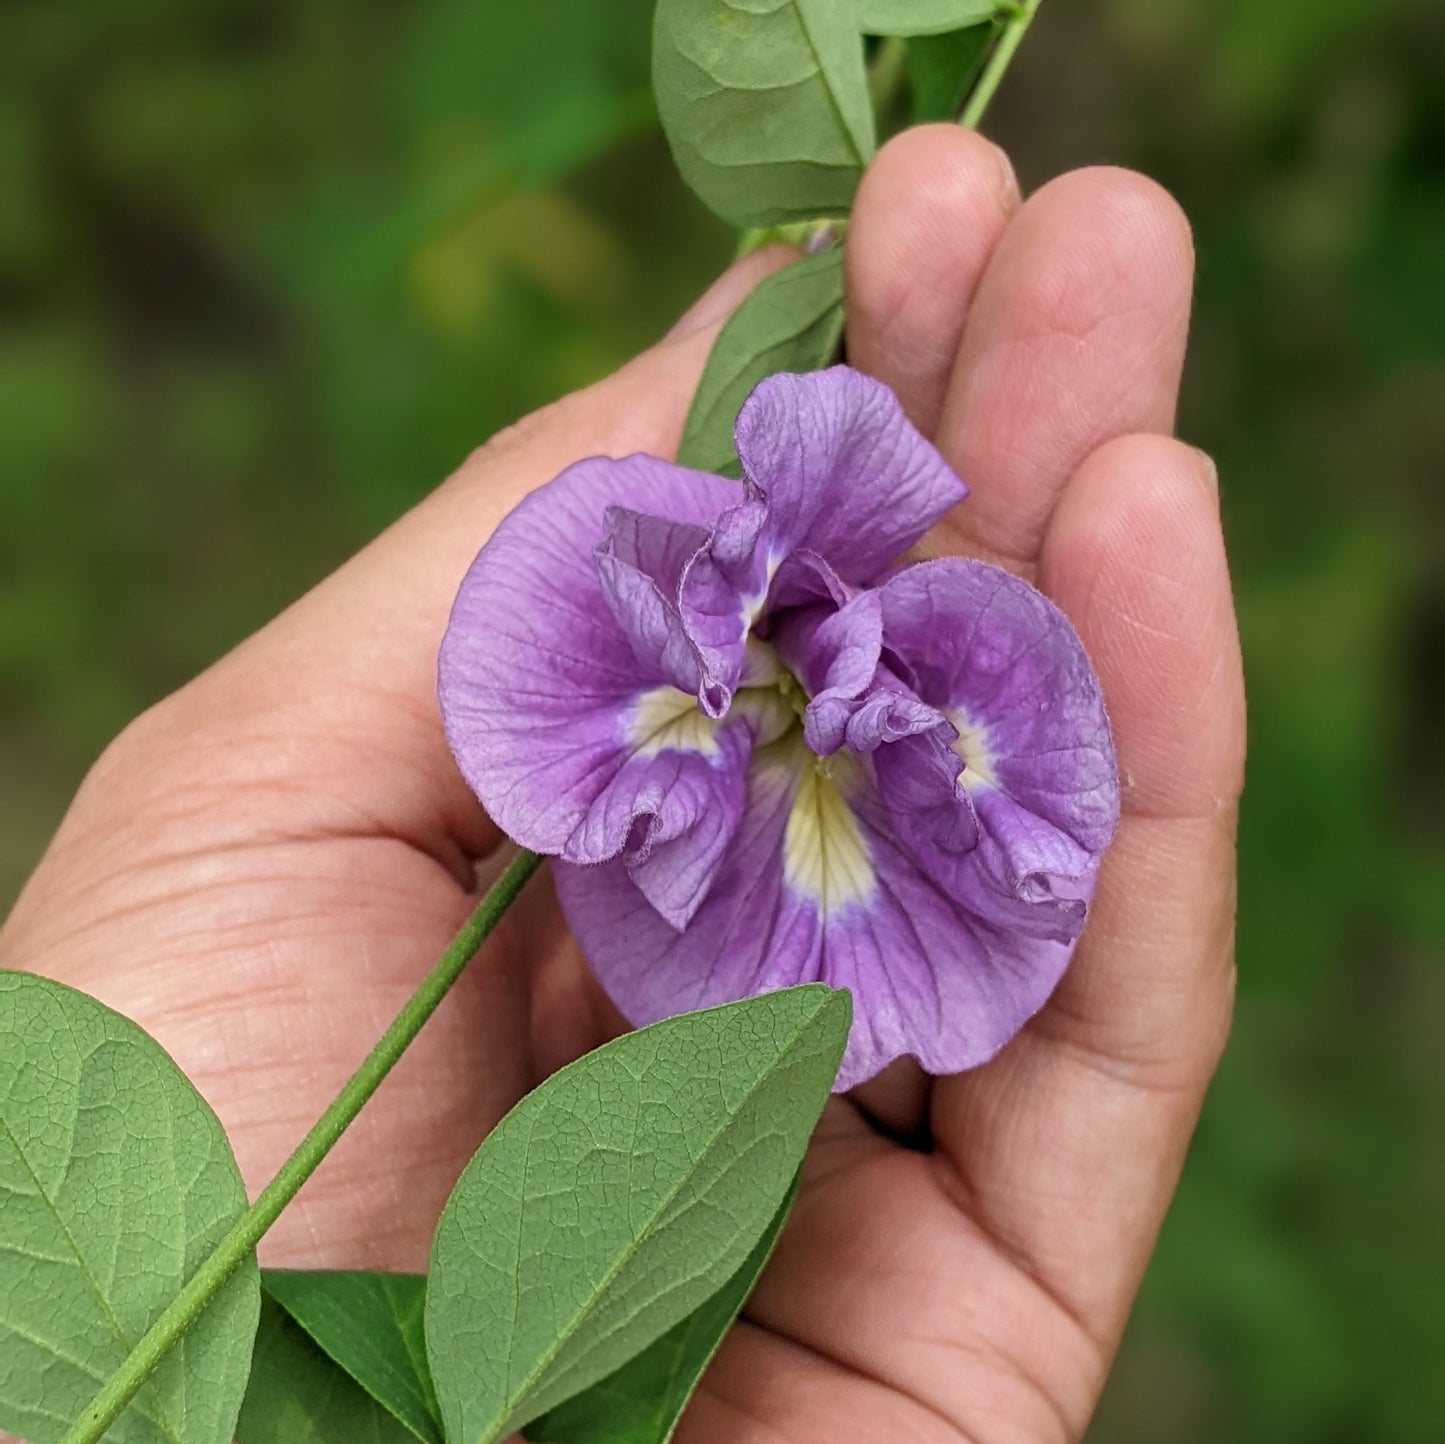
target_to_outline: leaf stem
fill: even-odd
[[[93,1444],[113,1424],[156,1367],[241,1264],[348,1127],[420,1031],[542,860],[537,854],[522,850],[506,867],[365,1059],[275,1176],[145,1334],[62,1439],[61,1444]]]
[[[867,86],[871,105],[877,120],[887,120],[889,111],[897,104],[907,79],[906,45],[902,37],[890,36],[882,39],[867,70]]]
[[[958,123],[967,128],[977,128],[1042,0],[1018,0],[1003,11],[1007,16],[1001,33],[976,84],[970,93]]]

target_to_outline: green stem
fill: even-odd
[[[901,37],[886,37],[880,42],[866,76],[870,102],[876,117],[886,120],[889,110],[897,104],[906,81],[907,73],[906,45]]]
[[[799,248],[809,253],[830,249],[841,241],[847,227],[847,220],[843,217],[822,217],[812,220],[745,229],[740,233],[735,260],[775,242],[782,242]]]
[[[360,1066],[277,1173],[139,1342],[62,1439],[61,1444],[93,1444],[112,1425],[160,1362],[245,1259],[352,1122],[427,1021],[543,859],[524,850],[510,862]]]
[[[970,94],[960,117],[959,124],[967,128],[976,128],[984,113],[1039,7],[1041,0],[1020,0],[1014,6],[976,84]]]

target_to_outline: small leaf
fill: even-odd
[[[669,0],[658,0],[653,29],[653,88],[662,125],[683,179],[716,214],[739,228],[763,227],[847,214],[862,171],[876,149],[877,138],[864,65],[862,34],[905,36],[939,33],[987,20],[995,11],[993,0]]]
[[[425,1277],[420,1275],[357,1271],[265,1270],[262,1276],[263,1288],[335,1363],[425,1444],[442,1444],[440,1420],[426,1362],[423,1320]]]
[[[323,1353],[277,1303],[268,1298],[263,1302],[252,1373],[236,1429],[237,1444],[412,1444],[408,1431]]]
[[[913,96],[913,118],[916,123],[957,119],[988,55],[997,31],[996,23],[987,22],[946,33],[920,36],[907,41],[907,58]]]
[[[220,1122],[166,1053],[139,1028],[85,995],[36,976],[0,971],[0,1393],[0,1425],[38,1444],[59,1440],[247,1205],[245,1190]],[[260,1302],[255,1262],[245,1263],[164,1360],[106,1436],[114,1444],[223,1444],[231,1438],[247,1379]]]
[[[617,1370],[715,1294],[740,1269],[785,1195],[837,1071],[851,1016],[848,994],[813,983],[666,1020],[616,1040],[555,1074],[511,1111],[473,1157],[445,1207],[434,1241],[426,1307],[427,1355],[450,1444],[490,1444]]]
[[[660,118],[683,179],[715,213],[740,228],[846,214],[863,167],[877,146],[866,84],[861,37],[847,5],[831,0],[658,0],[653,33],[653,83]]]
[[[772,1251],[796,1196],[797,1178],[756,1246],[729,1282],[696,1310],[623,1367],[530,1424],[525,1435],[536,1444],[667,1444],[702,1374],[746,1300]]]
[[[861,31],[870,35],[907,37],[937,34],[975,25],[991,20],[1000,7],[997,0],[854,0],[856,25]]]
[[[737,475],[739,468],[733,442],[733,430],[738,411],[750,391],[764,377],[778,371],[811,371],[834,361],[843,332],[842,253],[837,249],[802,258],[764,278],[747,296],[722,329],[712,349],[692,403],[679,446],[678,461],[696,469]]]

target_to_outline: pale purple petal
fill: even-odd
[[[886,645],[905,667],[920,699],[938,708],[950,725],[878,749],[875,772],[901,842],[935,881],[998,925],[1064,940],[1078,933],[1101,853],[1117,821],[1119,799],[1113,751],[1101,694],[1081,645],[1067,620],[1037,591],[1003,571],[977,562],[950,560],[922,564],[899,573],[881,588]]]
[[[843,366],[801,375],[782,373],[767,378],[754,389],[739,414],[735,438],[748,489],[768,502],[766,545],[775,561],[803,548],[818,553],[850,584],[872,581],[968,491],[934,447],[909,423],[893,393],[881,383]]]
[[[966,493],[966,487],[909,422],[887,387],[844,366],[821,373],[770,376],[755,388],[739,414],[736,436],[748,497],[721,515],[709,543],[689,561],[680,590],[683,625],[700,658],[703,674],[700,695],[708,715],[722,716],[737,686],[748,629],[765,609],[794,605],[817,594],[823,574],[848,586],[873,580]],[[804,553],[821,563],[813,573],[787,564]]]
[[[834,972],[844,974],[844,947],[855,993],[866,1001],[857,1007],[872,1037],[866,1045],[852,1038],[849,1044],[871,1063],[859,1080],[902,1053],[912,1054],[931,1075],[951,1074],[975,1067],[993,1057],[1046,1002],[1068,962],[1076,930],[1061,938],[1042,928],[1018,927],[974,906],[974,897],[945,889],[919,867],[911,851],[898,838],[891,814],[872,787],[859,793],[854,803],[879,881],[879,898],[872,908],[843,913],[828,931]]]
[[[632,880],[660,916],[674,929],[685,928],[706,896],[742,815],[746,770],[752,749],[752,731],[745,719],[715,729],[717,752],[711,756],[668,748],[645,760],[630,759],[589,813],[589,820],[611,811],[624,838],[623,861]],[[583,864],[615,857],[617,833],[598,826],[595,849],[576,848],[565,856]]]
[[[606,603],[646,669],[684,691],[696,693],[703,677],[698,655],[683,626],[677,600],[683,572],[691,557],[707,543],[708,531],[700,526],[641,514],[622,507],[609,507],[606,514],[607,532],[594,553],[594,563]]]
[[[1019,810],[994,788],[988,795],[1000,808],[978,807],[976,798],[957,787],[960,763],[949,745],[952,729],[924,731],[877,750],[873,759],[879,793],[888,811],[891,833],[916,867],[948,896],[959,900],[979,923],[1037,938],[1069,943],[1081,930],[1093,876],[1093,858],[1082,854],[1066,835]],[[1050,842],[1060,850],[1057,855],[1047,852]]]
[[[950,559],[918,564],[895,575],[882,587],[885,645],[905,666],[915,693],[960,728],[964,787],[998,787],[1029,813],[1070,836],[1088,855],[1102,852],[1117,823],[1119,798],[1114,752],[1100,688],[1078,637],[1064,615],[1037,590],[1001,569],[973,561]]]
[[[1052,940],[1005,933],[945,893],[891,837],[890,819],[861,765],[850,789],[850,807],[866,854],[869,883],[862,894],[837,903],[801,890],[785,877],[784,840],[798,788],[800,747],[792,763],[756,763],[749,776],[746,809],[706,899],[684,933],[668,927],[638,891],[622,863],[554,868],[558,895],[570,926],[615,1005],[635,1024],[797,983],[818,980],[853,990],[854,1024],[835,1088],[853,1088],[898,1057],[911,1054],[932,1074],[960,1071],[990,1058],[1044,1001],[1067,961],[1068,947]]]
[[[870,686],[878,668],[882,637],[882,610],[877,592],[863,592],[839,609],[817,605],[798,609],[781,618],[773,638],[780,656],[810,695],[804,719],[804,734],[809,748],[822,756],[843,747],[847,726],[857,709],[859,696]]]
[[[820,755],[829,755],[845,745],[854,752],[867,753],[888,742],[940,725],[940,713],[920,701],[892,671],[881,663],[882,629],[881,595],[877,590],[859,592],[835,611],[827,604],[798,608],[779,618],[773,638],[782,658],[811,696],[804,716],[804,735],[809,747]]]
[[[822,602],[842,608],[864,589],[842,579],[828,561],[815,552],[804,549],[792,553],[777,564],[768,596],[768,611],[772,613]]]
[[[717,718],[726,712],[740,678],[748,633],[766,598],[769,580],[766,557],[758,544],[766,518],[765,506],[756,501],[738,501],[734,486],[731,505],[719,515],[705,547],[691,557],[680,582],[680,609],[686,634],[697,652],[703,672],[699,698],[707,714]]]
[[[640,455],[618,460],[594,458],[579,462],[529,496],[507,516],[472,565],[459,591],[439,658],[439,694],[448,740],[466,779],[498,826],[523,845],[548,854],[590,858],[617,853],[632,831],[628,813],[653,817],[663,761],[657,756],[621,773],[637,750],[638,707],[644,698],[673,683],[665,668],[642,659],[613,615],[594,567],[593,553],[606,531],[606,511],[618,502],[669,520],[706,528],[738,495],[736,484]]]
[[[858,701],[846,727],[845,742],[849,749],[858,753],[872,753],[884,744],[936,729],[941,721],[937,710],[922,702],[887,669],[880,666],[868,691]]]

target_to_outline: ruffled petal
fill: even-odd
[[[1035,589],[993,566],[956,559],[921,564],[897,574],[881,588],[886,646],[906,670],[919,698],[937,708],[950,724],[880,748],[874,760],[881,794],[890,809],[899,838],[933,879],[993,923],[1064,941],[1078,934],[1099,858],[1118,820],[1119,796],[1113,749],[1099,687],[1076,635],[1064,616]]]
[[[804,717],[804,736],[811,750],[827,756],[846,745],[852,752],[867,753],[888,742],[939,726],[944,720],[937,710],[922,703],[882,660],[882,612],[879,591],[861,591],[835,610],[825,604],[797,608],[779,617],[773,637],[781,657],[811,696]]]
[[[773,375],[758,384],[741,409],[734,435],[749,492],[767,501],[766,547],[773,564],[803,548],[821,555],[847,583],[866,583],[875,579],[968,492],[963,482],[907,419],[893,393],[880,382],[842,365],[818,373]]]
[[[826,372],[769,376],[752,391],[738,418],[736,437],[748,496],[722,514],[706,546],[694,555],[684,572],[680,600],[683,625],[703,667],[700,696],[708,715],[723,716],[739,683],[748,630],[762,614],[830,595],[840,606],[854,587],[874,579],[967,492],[965,486],[909,422],[887,387],[844,366]]]
[[[814,606],[797,609],[781,617],[773,638],[780,656],[810,695],[804,718],[804,733],[808,746],[819,755],[831,754],[844,745],[848,723],[856,711],[859,697],[869,688],[878,669],[882,638],[881,602],[876,592],[862,592],[842,607]]]
[[[1023,935],[1069,943],[1080,933],[1093,877],[1092,859],[1063,834],[1020,810],[999,791],[991,789],[981,810],[978,795],[961,792],[958,781],[961,764],[951,746],[955,730],[945,725],[878,748],[873,759],[879,792],[890,817],[891,834],[916,867],[981,923]]]
[[[885,646],[905,665],[914,691],[923,701],[941,710],[959,731],[953,748],[963,763],[961,786],[972,796],[996,788],[1029,814],[1070,837],[1083,853],[1097,857],[1112,836],[1120,812],[1116,762],[1101,690],[1080,640],[1063,614],[1035,588],[999,568],[963,559],[944,559],[908,567],[882,586]]]
[[[607,531],[607,508],[620,500],[663,520],[706,529],[738,496],[737,484],[640,455],[618,460],[592,458],[578,463],[524,500],[502,523],[475,560],[459,592],[439,657],[439,694],[448,740],[465,777],[496,824],[525,847],[584,862],[663,846],[687,835],[686,819],[706,813],[699,799],[710,791],[722,820],[737,812],[727,801],[730,787],[739,796],[747,743],[723,737],[676,686],[663,649],[641,646],[619,624],[592,557]],[[738,721],[738,738],[751,739],[750,724]]]
[[[632,880],[661,918],[674,929],[686,928],[706,896],[742,815],[746,772],[754,735],[745,718],[729,724],[711,727],[712,747],[702,752],[665,747],[652,755],[633,754],[590,810],[584,834],[565,856],[581,864],[617,856],[617,837],[622,836],[622,859]]]
[[[682,622],[678,602],[682,574],[691,558],[707,543],[708,532],[701,526],[660,518],[613,506],[606,511],[607,532],[594,552],[594,563],[605,600],[645,669],[687,692],[697,692],[702,679],[700,660]]]
[[[800,982],[820,980],[853,990],[855,1020],[836,1086],[841,1092],[871,1077],[895,1058],[911,1054],[932,1074],[960,1071],[990,1058],[1044,1001],[1067,961],[1068,947],[1050,940],[1007,934],[945,893],[892,837],[891,819],[863,763],[842,757],[819,763],[795,734],[756,757],[748,781],[745,811],[707,896],[686,931],[678,933],[656,916],[621,863],[553,869],[566,918],[602,984],[624,1015],[637,1024]]]
[[[740,680],[749,630],[765,603],[770,577],[767,559],[759,544],[767,513],[762,503],[750,500],[731,505],[719,516],[706,545],[691,558],[681,580],[679,604],[685,631],[699,658],[702,670],[699,699],[708,716],[719,717],[725,714]]]
[[[845,741],[849,749],[858,753],[872,753],[883,745],[935,729],[941,721],[937,710],[922,702],[886,668],[879,668],[868,691],[858,699],[846,726]]]

